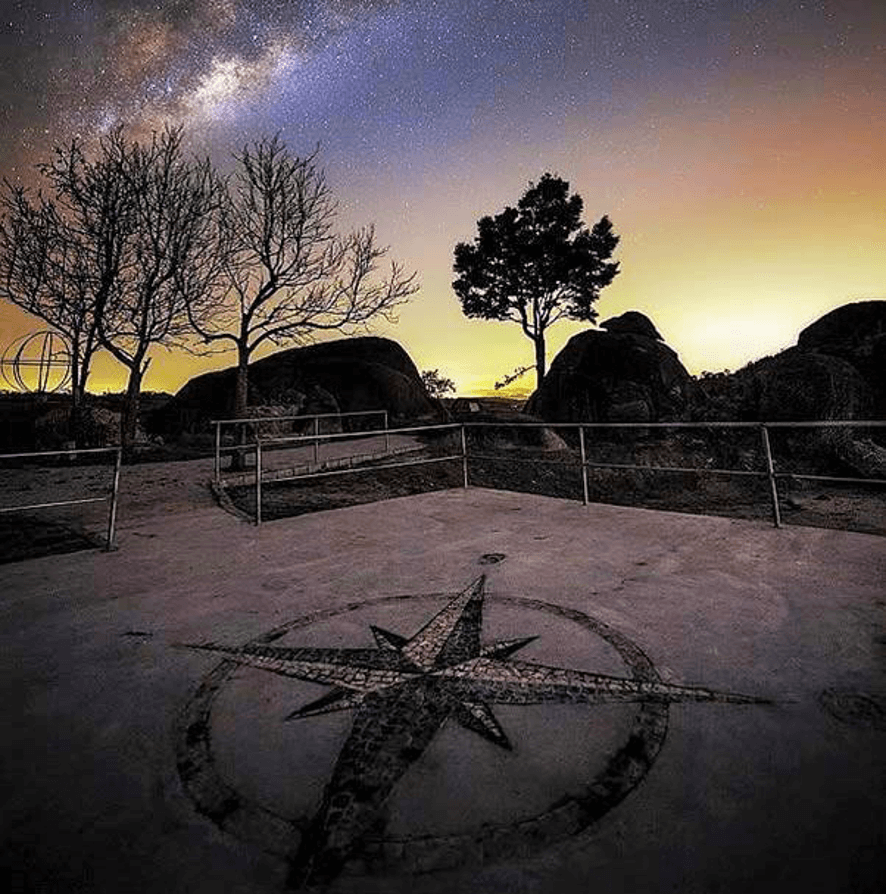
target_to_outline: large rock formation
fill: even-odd
[[[886,407],[886,301],[865,301],[842,306],[825,315],[801,332],[796,346],[749,364],[734,373],[705,376],[697,382],[693,398],[693,417],[701,419],[728,419],[758,421],[775,421],[883,418]]]
[[[303,415],[339,411],[346,412],[387,409],[391,424],[417,420],[435,420],[441,416],[441,406],[428,396],[415,365],[401,346],[391,340],[375,337],[362,337],[332,341],[281,351],[250,364],[249,377],[249,405],[263,408],[255,415],[268,415],[268,407],[283,407]],[[232,367],[221,371],[204,374],[189,381],[153,421],[153,428],[167,434],[203,431],[209,420],[232,416],[236,369]]]
[[[876,410],[880,415],[886,415],[886,300],[867,300],[844,305],[830,312],[802,330],[798,338],[797,348],[806,353],[836,357],[852,365],[862,376],[874,392],[878,403]]]
[[[650,319],[640,312],[634,311],[627,311],[619,316],[611,318],[600,324],[601,328],[609,332],[642,335],[659,341],[663,341],[662,337]]]
[[[691,379],[674,352],[662,342],[653,324],[643,315],[632,311],[600,324],[605,331],[588,330],[573,337],[555,359],[542,384],[525,409],[547,421],[632,422],[692,420],[705,421],[816,421],[886,418],[886,301],[863,301],[837,308],[802,331],[797,346],[754,362],[737,371]],[[777,441],[783,458],[814,460],[816,471],[886,478],[886,437],[881,429],[828,428],[792,429],[779,433]]]
[[[801,332],[796,346],[751,363],[734,373],[705,376],[694,384],[691,418],[701,420],[794,421],[861,420],[886,418],[886,301],[866,301],[843,305],[822,317]],[[825,464],[818,471],[831,473],[848,471],[867,477],[886,478],[886,456],[882,429],[858,430],[837,427],[824,429],[792,429],[782,435],[789,455],[812,457]],[[837,460],[837,468],[827,468],[827,461]]]
[[[762,421],[797,421],[870,418],[874,410],[875,398],[873,390],[853,365],[839,358],[822,354],[807,353],[795,347],[751,363],[734,373],[723,373],[704,377],[696,382],[693,395],[692,418],[697,420]]]
[[[681,418],[686,408],[687,396],[691,378],[674,351],[664,344],[652,322],[642,314],[633,311],[601,323],[604,331],[590,330],[574,335],[555,358],[539,389],[530,397],[526,411],[548,421],[626,422],[667,421]]]

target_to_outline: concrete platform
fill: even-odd
[[[404,498],[252,527],[212,507],[123,520],[119,551],[80,553],[7,565],[0,586],[0,676],[6,717],[0,757],[3,777],[2,866],[14,891],[271,892],[293,885],[340,892],[776,892],[876,892],[886,877],[886,541],[875,536],[595,505],[472,489]]]

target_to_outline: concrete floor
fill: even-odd
[[[872,536],[578,503],[471,488],[411,497],[266,524],[258,529],[209,506],[122,520],[119,551],[79,553],[6,565],[0,586],[0,684],[6,719],[0,750],[3,786],[2,865],[14,891],[267,892],[284,890],[291,860],[320,858],[332,845],[309,846],[324,791],[335,793],[336,758],[354,743],[356,708],[285,721],[294,710],[330,692],[332,685],[270,672],[222,651],[260,642],[282,649],[400,649],[437,634],[423,625],[485,573],[482,643],[537,636],[502,661],[507,671],[557,667],[573,671],[571,693],[522,705],[496,694],[461,699],[508,738],[510,751],[450,716],[408,759],[383,743],[382,758],[406,761],[366,830],[346,836],[348,853],[326,876],[305,874],[307,888],[346,892],[776,892],[879,892],[886,878],[886,540]],[[595,673],[634,696],[599,703],[586,692]],[[433,670],[413,701],[393,707],[396,723],[427,707]],[[665,687],[641,694],[641,678]]]

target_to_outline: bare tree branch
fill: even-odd
[[[223,190],[208,161],[188,161],[182,154],[182,130],[168,128],[147,143],[127,142],[121,128],[101,140],[95,152],[88,155],[78,141],[57,148],[40,169],[54,196],[32,198],[8,185],[2,197],[3,220],[0,226],[0,295],[46,320],[71,338],[79,374],[75,379],[75,400],[82,396],[92,355],[101,345],[130,371],[122,432],[123,444],[129,446],[135,433],[139,393],[151,346],[178,344],[191,335],[188,318],[201,319],[210,311],[207,296],[220,273],[216,215]]]
[[[305,157],[293,156],[278,136],[246,145],[236,157],[237,166],[217,215],[222,250],[221,278],[215,294],[214,314],[200,318],[190,311],[190,323],[206,344],[221,340],[235,343],[239,356],[234,408],[235,415],[246,415],[248,396],[248,364],[253,354],[263,343],[305,342],[317,333],[329,331],[348,333],[362,329],[376,317],[392,319],[397,308],[419,289],[415,274],[408,275],[394,262],[385,276],[378,267],[389,251],[376,243],[374,229],[370,226],[341,237],[336,231],[337,206],[323,173],[316,165],[316,151]]]

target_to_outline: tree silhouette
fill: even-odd
[[[569,195],[569,183],[546,172],[537,184],[531,183],[515,208],[509,206],[494,217],[485,216],[478,221],[478,233],[472,243],[457,243],[454,254],[454,271],[458,276],[452,286],[461,301],[463,312],[469,317],[517,322],[534,344],[537,381],[539,386],[545,373],[545,333],[548,328],[562,318],[591,321],[597,317],[593,306],[602,288],[611,283],[619,271],[618,263],[608,262],[619,241],[608,217],[604,216],[589,231],[582,222],[583,201],[578,194]]]
[[[233,415],[246,417],[248,400],[248,364],[253,353],[266,343],[300,342],[324,331],[353,331],[379,315],[390,319],[394,309],[418,289],[414,274],[405,276],[402,267],[393,261],[387,276],[379,276],[378,265],[388,250],[376,244],[372,226],[341,236],[335,230],[337,207],[322,171],[315,166],[315,154],[303,158],[292,155],[279,137],[264,138],[246,146],[237,157],[238,165],[228,187],[220,218],[222,246],[222,272],[214,313],[208,318],[191,320],[194,328],[206,343],[229,342],[236,347],[238,360]]]
[[[84,231],[88,225],[77,208],[61,207],[54,201],[42,195],[33,196],[24,189],[7,183],[0,197],[0,297],[43,320],[66,337],[70,346],[70,362],[73,428],[76,438],[79,431],[79,418],[93,357],[100,348],[98,322],[106,294],[106,266],[101,255],[91,250],[91,241]],[[113,203],[113,190],[107,190],[105,198]]]
[[[444,397],[448,393],[455,393],[456,388],[454,381],[440,373],[438,369],[421,371],[421,377],[422,383],[431,397],[438,398]]]
[[[208,160],[191,162],[182,155],[182,128],[167,128],[146,144],[126,142],[120,129],[104,140],[97,160],[85,163],[85,168],[96,167],[95,176],[120,180],[125,197],[124,211],[115,222],[121,233],[121,262],[99,325],[102,344],[129,372],[122,424],[122,444],[127,448],[135,438],[142,379],[150,363],[149,350],[156,345],[186,347],[192,333],[188,317],[203,318],[212,311],[210,300],[219,265],[215,218],[221,199],[221,184]],[[71,173],[64,167],[57,174],[65,178]]]
[[[0,294],[69,336],[72,347],[72,387],[75,429],[93,355],[100,345],[129,370],[120,441],[127,448],[135,437],[141,383],[150,360],[148,352],[155,345],[179,342],[190,333],[186,304],[196,316],[205,312],[205,301],[217,269],[216,242],[211,238],[220,185],[207,161],[193,163],[182,156],[182,128],[170,128],[154,135],[149,143],[128,142],[121,127],[100,140],[92,153],[77,140],[54,149],[51,159],[39,166],[52,195],[32,197],[23,190],[7,185],[1,201],[4,214],[0,230]]]

